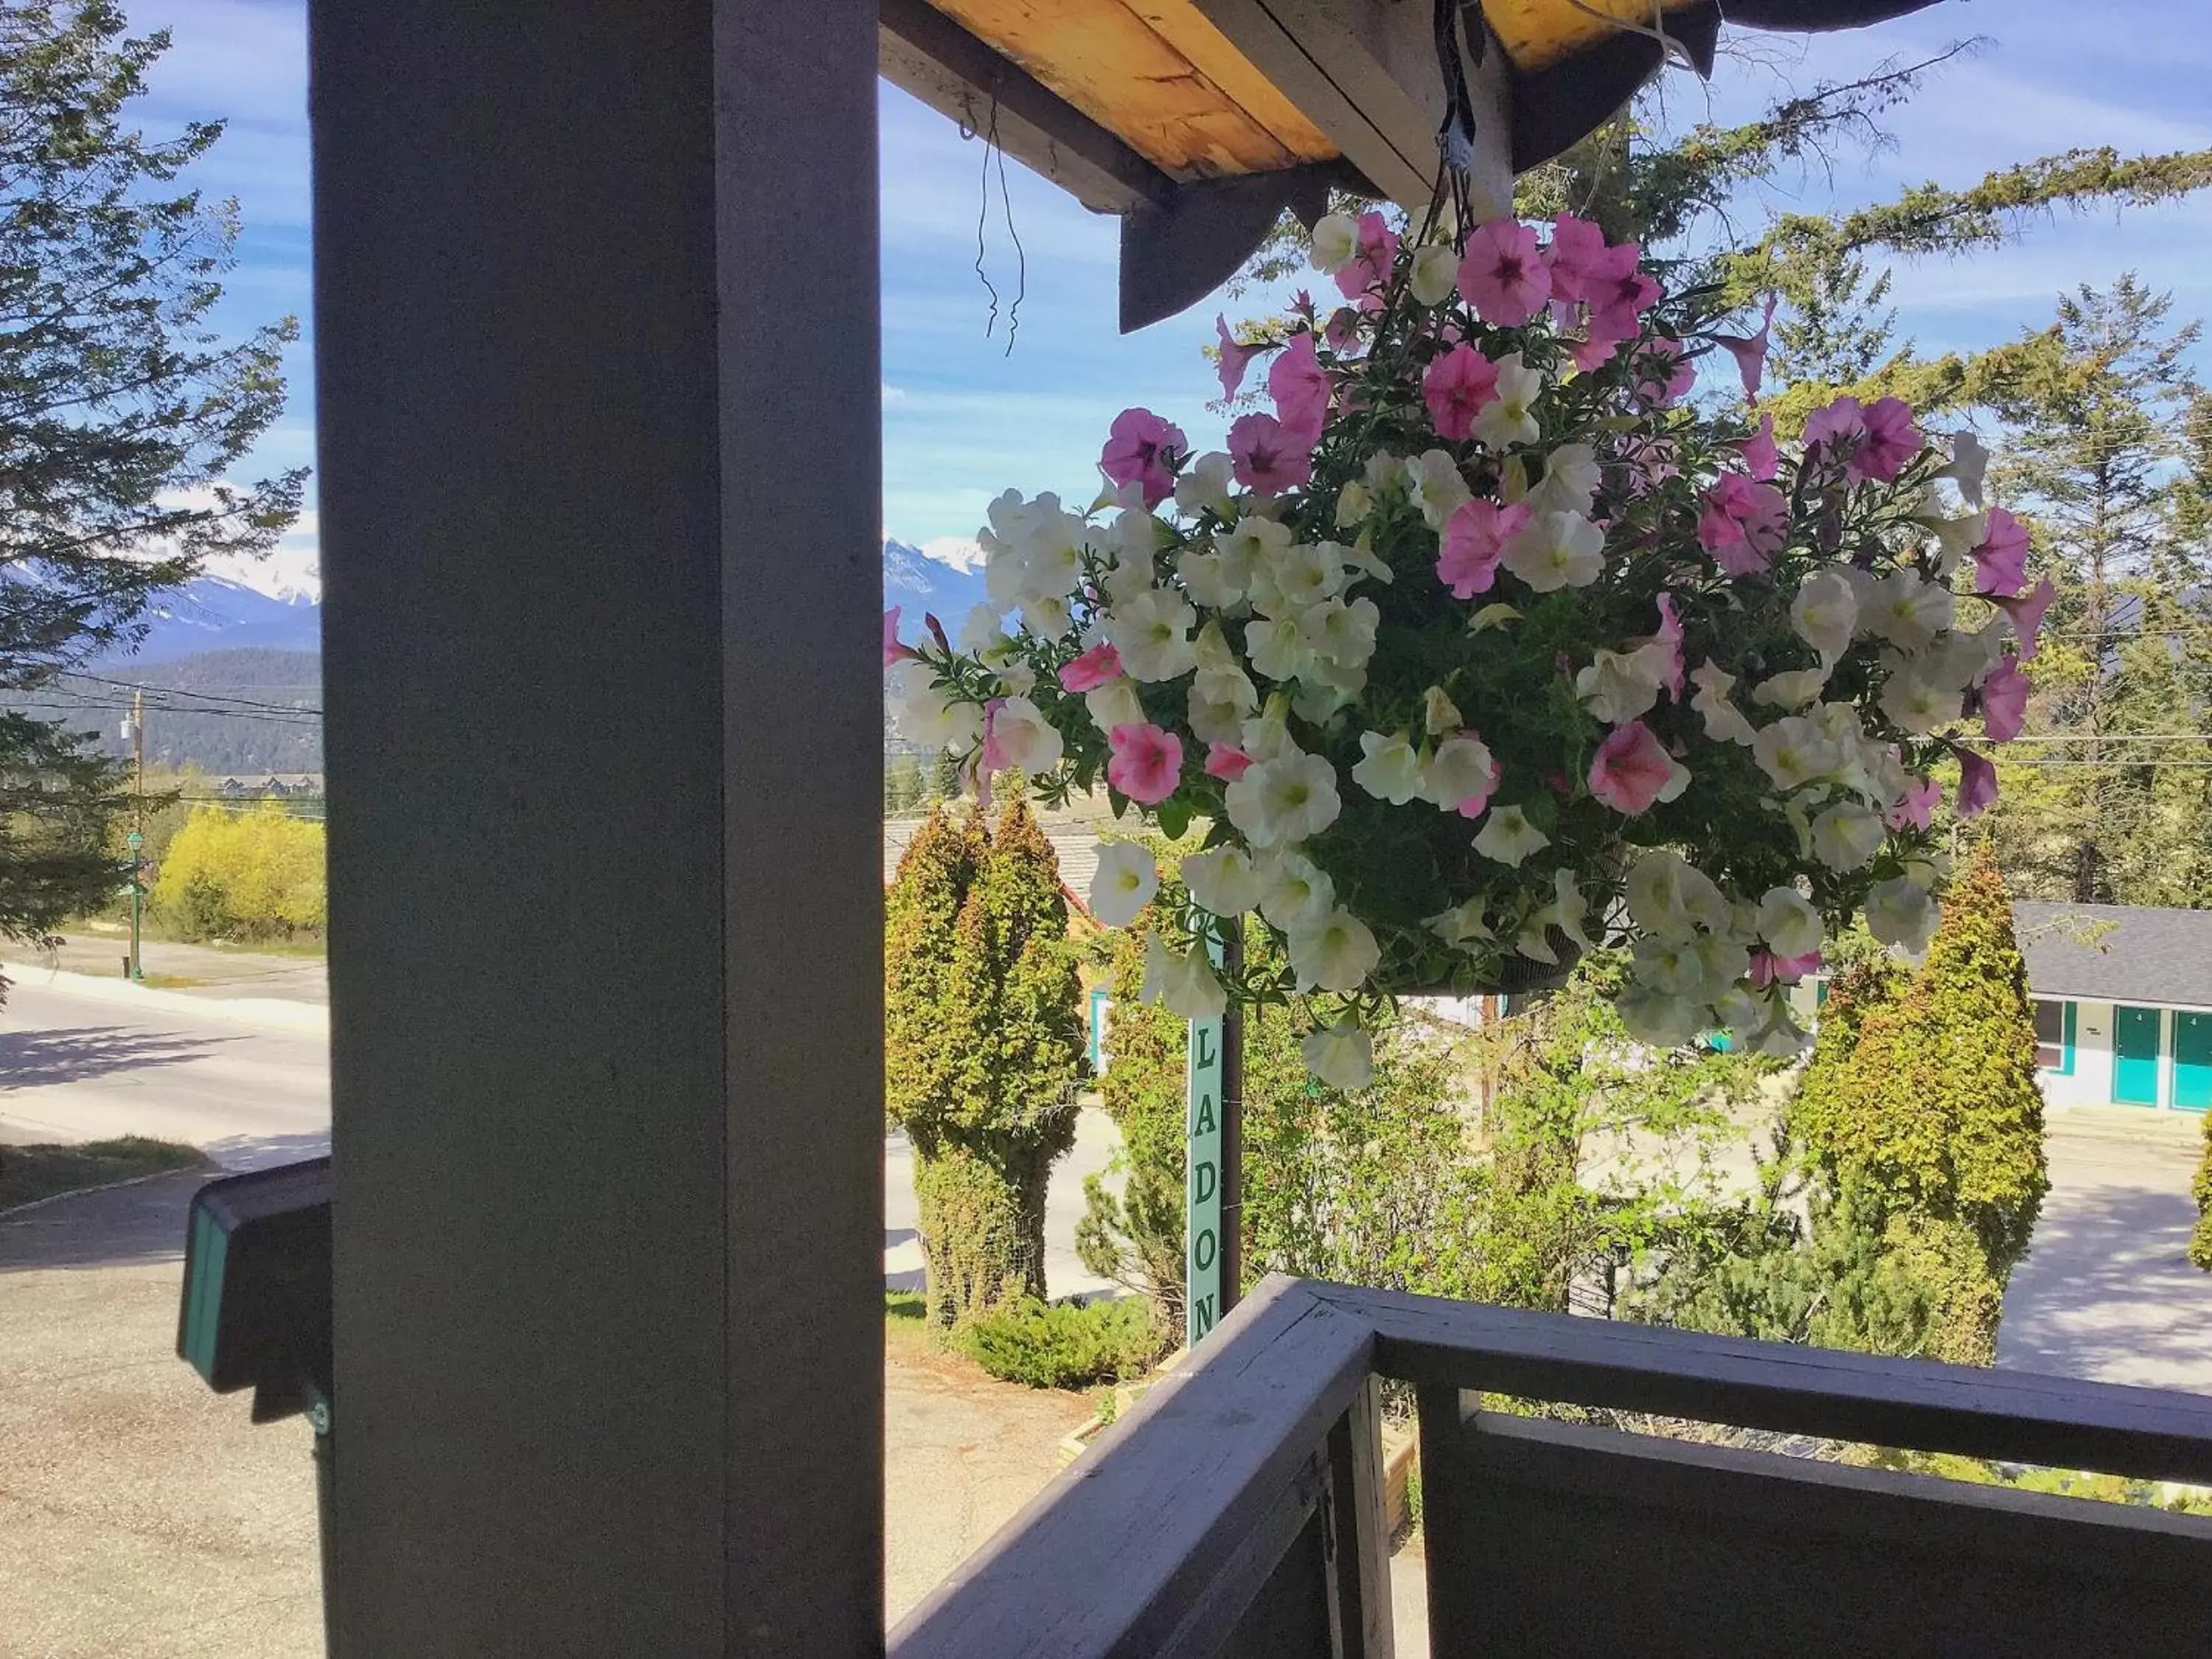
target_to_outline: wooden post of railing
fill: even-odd
[[[1330,1490],[1327,1518],[1330,1608],[1339,1652],[1347,1659],[1389,1659],[1395,1651],[1389,1565],[1390,1541],[1383,1491],[1384,1474],[1381,1426],[1382,1382],[1371,1376],[1328,1436]]]
[[[1436,1655],[1455,1656],[1477,1652],[1479,1599],[1483,1589],[1474,1567],[1482,1558],[1480,1542],[1467,1522],[1467,1508],[1460,1500],[1468,1478],[1465,1425],[1477,1396],[1450,1385],[1423,1384],[1417,1389],[1419,1469],[1431,1650]]]

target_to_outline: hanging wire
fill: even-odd
[[[977,228],[977,241],[974,270],[989,295],[989,307],[985,332],[987,339],[993,336],[999,313],[1000,294],[986,271],[986,240],[989,204],[992,152],[997,142],[997,100],[995,88],[992,93],[988,133],[984,144]]]
[[[1004,355],[1011,356],[1019,328],[1019,310],[1026,294],[1026,254],[1013,221],[1004,150],[998,131],[999,102],[994,88],[986,120],[979,130],[962,122],[963,138],[981,136],[984,143],[974,270],[990,297],[985,331],[987,339],[994,335],[999,319],[1001,295],[986,271],[988,230],[994,165],[1002,218],[1017,256],[1017,288],[1006,313],[1008,326]]]

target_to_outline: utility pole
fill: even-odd
[[[131,717],[125,732],[133,744],[134,824],[127,840],[131,855],[131,923],[129,977],[135,982],[143,979],[141,948],[143,900],[144,790],[144,736],[143,691],[134,691]]]

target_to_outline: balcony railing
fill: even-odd
[[[1380,1444],[1381,1380],[1412,1382],[1418,1407],[1431,1650],[1435,1656],[1803,1653],[1807,1655],[2181,1654],[2212,1651],[2212,1519],[1483,1411],[1476,1390],[1814,1437],[2160,1480],[2212,1485],[2212,1398],[1761,1343],[1276,1278],[1266,1279],[1206,1344],[906,1620],[890,1643],[894,1659],[1382,1659],[1393,1652]]]

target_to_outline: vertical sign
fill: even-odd
[[[1222,1276],[1222,1131],[1223,1024],[1218,1018],[1189,1022],[1188,1043],[1186,1258],[1187,1343],[1194,1347],[1220,1318]]]

